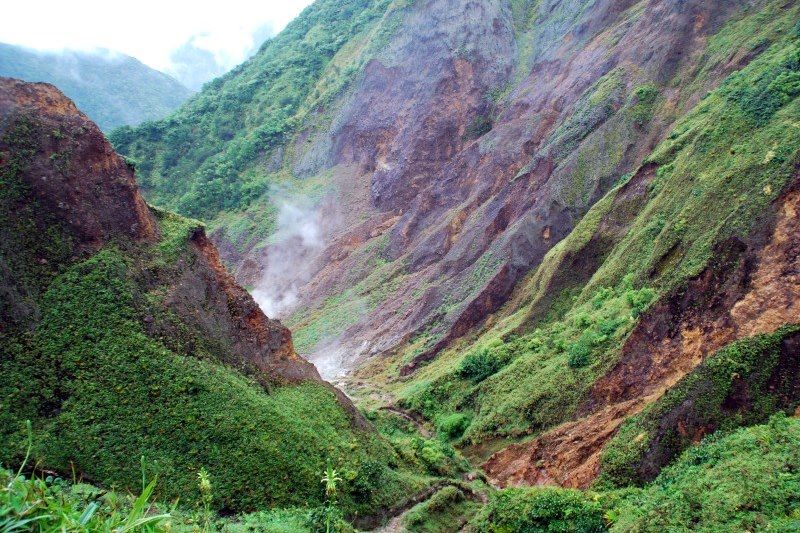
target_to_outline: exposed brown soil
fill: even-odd
[[[66,227],[78,250],[96,250],[111,238],[122,235],[139,240],[154,240],[157,236],[157,226],[137,187],[133,171],[113,149],[97,126],[78,110],[73,103],[52,85],[41,83],[32,84],[9,78],[0,78],[0,129],[5,130],[16,127],[28,127],[36,147],[36,154],[29,162],[29,166],[21,177],[42,209],[58,218]],[[0,146],[0,167],[7,161],[9,146]]]
[[[527,443],[513,445],[493,455],[483,466],[492,481],[501,486],[528,484],[554,484],[584,488],[592,482],[599,471],[599,461],[601,450],[625,418],[640,411],[646,404],[656,399],[694,368],[709,354],[740,338],[774,331],[785,325],[798,322],[800,310],[800,192],[792,190],[777,203],[773,224],[768,224],[747,243],[732,241],[718,246],[716,259],[706,271],[647,312],[624,344],[620,360],[608,374],[595,383],[582,410],[583,418],[562,425]]]

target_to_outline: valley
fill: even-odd
[[[40,516],[20,530],[123,530],[122,522],[144,531],[409,531],[414,532],[793,531],[800,526],[800,21],[800,3],[788,0],[317,0],[254,55],[163,118],[103,133],[57,87],[0,78],[0,348],[0,465],[0,520]]]

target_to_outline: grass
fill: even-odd
[[[796,397],[792,388],[792,358],[786,359],[782,352],[783,341],[800,330],[799,326],[788,326],[774,333],[740,340],[720,350],[711,356],[658,400],[646,407],[643,412],[627,420],[604,450],[601,460],[601,473],[597,485],[619,487],[640,485],[656,476],[659,468],[669,463],[683,451],[691,446],[696,436],[715,431],[729,431],[734,428],[764,422],[772,414],[778,411],[793,412],[800,399]]]
[[[176,263],[189,261],[186,232],[197,224],[160,213],[162,241],[158,244],[127,247],[109,246],[89,258],[73,264],[52,279],[41,299],[42,316],[33,334],[23,332],[2,341],[6,355],[0,363],[0,461],[15,465],[23,459],[15,451],[24,437],[18,430],[20,420],[31,419],[39,439],[33,451],[36,462],[62,474],[74,470],[89,479],[125,490],[139,486],[140,475],[127,458],[145,455],[161,481],[157,490],[158,499],[181,498],[186,504],[202,499],[194,481],[199,469],[206,468],[215,487],[213,508],[243,512],[264,508],[322,504],[324,496],[317,477],[330,458],[343,473],[344,483],[340,501],[345,513],[359,515],[394,501],[426,483],[426,469],[408,463],[374,432],[356,429],[330,389],[315,383],[275,387],[269,393],[259,384],[221,362],[224,357],[212,341],[174,317],[184,334],[193,339],[192,355],[186,355],[183,344],[172,338],[150,338],[143,325],[147,310],[164,306],[158,303]],[[445,460],[435,447],[420,446],[429,464]],[[162,324],[164,315],[150,314]]]
[[[640,491],[632,491],[610,515],[615,518],[612,531],[656,532],[661,531],[794,531],[800,528],[800,452],[800,421],[776,414],[768,424],[741,429],[730,434],[715,434],[682,455],[676,463],[664,470],[656,480]]]
[[[147,485],[139,496],[123,495],[104,491],[87,484],[70,484],[57,477],[31,478],[5,470],[0,470],[0,527],[4,532],[31,531],[44,532],[67,531],[113,531],[121,533],[162,531],[171,515],[157,512],[149,501],[155,486],[155,479]]]

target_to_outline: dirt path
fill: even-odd
[[[429,499],[440,490],[449,486],[454,486],[463,492],[468,499],[485,503],[489,500],[486,494],[474,490],[465,483],[455,480],[442,480],[435,483],[401,504],[387,510],[381,515],[376,515],[365,519],[362,524],[354,523],[357,527],[378,533],[399,533],[405,530],[402,525],[405,514],[416,505]],[[377,525],[384,522],[384,526]]]
[[[381,410],[388,411],[393,413],[413,424],[423,437],[428,438],[432,438],[432,432],[426,428],[424,426],[422,419],[418,416],[403,410],[393,405],[388,405],[378,408]]]

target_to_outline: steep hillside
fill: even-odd
[[[686,531],[716,532],[723,531],[795,531],[800,524],[800,517],[797,512],[798,454],[797,440],[800,435],[800,420],[777,415],[768,424],[742,429],[727,435],[714,435],[685,453],[656,479],[643,488],[612,492],[587,492],[552,488],[514,489],[499,491],[472,522],[473,531],[526,531],[641,532]]]
[[[798,404],[796,327],[800,301],[798,218],[800,151],[800,5],[793,1],[607,0],[344,2],[318,1],[251,60],[223,78],[166,121],[115,131],[112,142],[142,167],[145,194],[154,201],[207,220],[224,259],[263,307],[277,313],[293,331],[296,346],[329,376],[339,376],[361,404],[405,410],[469,454],[496,485],[629,486],[650,482],[684,450],[707,434],[762,422],[776,412],[793,413]]]
[[[0,42],[0,76],[10,77],[32,82],[47,82],[58,86],[84,112],[105,131],[124,125],[136,125],[148,120],[157,120],[166,116],[189,98],[192,92],[170,77],[147,66],[132,57],[101,51],[95,53],[78,51],[42,52]]]
[[[159,497],[189,503],[200,499],[195,478],[202,467],[210,473],[214,488],[213,508],[233,512],[293,505],[315,507],[325,498],[319,479],[327,461],[332,461],[349,480],[341,495],[342,509],[351,517],[373,513],[406,498],[433,478],[458,471],[457,461],[445,456],[446,446],[419,439],[419,454],[382,437],[339,391],[321,380],[315,368],[295,354],[288,329],[264,315],[249,295],[227,273],[200,223],[149,207],[139,195],[131,166],[114,152],[97,127],[53,86],[0,78],[0,271],[0,397],[0,462],[4,465],[20,465],[25,451],[25,419],[31,420],[36,438],[31,464],[46,471],[122,489],[140,486],[139,456],[143,456],[151,475],[159,474]]]
[[[319,237],[305,256],[313,265],[284,281],[302,299],[295,305],[279,306],[303,354],[347,353],[343,365],[352,368],[365,358],[412,343],[422,362],[504,305],[515,286],[613,184],[637,168],[678,119],[731,72],[746,65],[791,28],[796,8],[791,2],[698,2],[687,5],[670,1],[472,2],[466,10],[442,1],[409,3],[317,2],[251,60],[222,79],[168,121],[116,132],[112,139],[122,152],[140,161],[145,193],[152,201],[207,220],[226,262],[236,268],[238,280],[257,290],[263,276],[297,234],[284,224],[286,203],[308,212]],[[267,292],[265,300],[283,300],[284,295]]]

